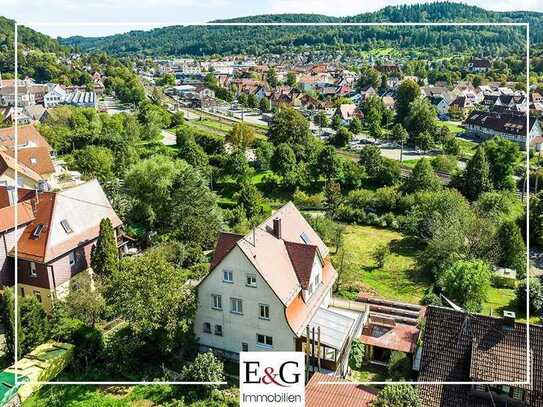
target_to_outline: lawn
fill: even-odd
[[[450,130],[452,134],[456,135],[459,133],[463,132],[464,130],[463,128],[459,126],[457,122],[449,121],[444,121],[439,123]]]
[[[490,292],[489,290],[487,301],[483,306],[482,315],[492,315],[496,317],[500,317],[503,315],[503,311],[507,310],[515,312],[517,322],[526,323],[526,313],[519,310],[516,300],[516,295],[514,289],[491,287]],[[529,322],[533,324],[539,324],[543,321],[539,316],[530,315]]]
[[[387,380],[387,376],[384,367],[377,366],[371,365],[365,365],[359,370],[352,370],[351,374],[347,380],[366,383],[373,382],[381,382]],[[369,386],[374,388],[379,389],[379,387],[373,386]]]
[[[411,159],[413,160],[403,160],[401,164],[403,165],[401,166],[408,168],[413,169],[419,160],[415,159]]]
[[[353,293],[360,289],[377,296],[389,299],[410,303],[419,303],[426,288],[431,284],[419,271],[416,264],[416,257],[419,251],[415,242],[398,232],[386,229],[368,226],[347,225],[344,236],[345,253],[343,274],[341,277],[340,294]],[[385,244],[389,246],[390,252],[382,268],[376,267],[372,254],[378,247]],[[332,256],[336,269],[341,270],[341,252]]]
[[[460,147],[461,155],[463,157],[469,157],[473,156],[478,145],[478,144],[472,141],[464,139],[460,137],[456,137],[456,141],[457,140]]]

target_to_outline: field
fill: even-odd
[[[410,303],[419,304],[424,294],[425,289],[431,285],[431,281],[418,269],[416,258],[421,253],[415,242],[398,232],[386,229],[369,226],[347,225],[345,233],[345,244],[344,273],[340,277],[341,282],[338,295],[354,299],[359,289],[383,298]],[[487,315],[501,316],[504,310],[512,310],[516,312],[519,321],[525,321],[525,314],[518,311],[515,299],[515,290],[511,289],[490,287],[487,301],[483,306],[482,314]],[[372,255],[376,248],[384,243],[390,247],[390,253],[387,257],[382,268],[377,267]],[[337,270],[341,270],[341,252],[332,255],[332,260]],[[537,323],[541,320],[536,317],[531,317],[530,322]]]
[[[414,242],[398,232],[385,229],[367,226],[360,226],[348,225],[345,232],[345,244],[344,273],[341,278],[341,290],[353,291],[349,289],[354,287],[384,298],[411,303],[419,303],[425,290],[431,283],[421,275],[416,265],[416,257],[419,251]],[[390,251],[382,268],[377,267],[371,255],[376,248],[384,244],[389,245]],[[332,259],[338,270],[340,269],[341,259],[336,253]]]

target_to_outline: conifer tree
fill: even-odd
[[[416,164],[410,176],[407,180],[404,186],[404,190],[408,193],[411,193],[423,191],[438,191],[441,187],[441,183],[432,166],[429,160],[425,158],[421,158]]]
[[[91,266],[93,270],[97,275],[107,277],[111,276],[111,274],[119,268],[119,257],[113,228],[109,218],[103,218],[100,223],[100,230],[96,245],[92,250],[91,259]]]
[[[484,148],[479,147],[473,157],[468,162],[463,177],[463,193],[469,200],[476,200],[481,193],[493,190],[493,186],[490,174],[490,168]]]

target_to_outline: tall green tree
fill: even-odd
[[[404,123],[410,111],[410,104],[416,99],[420,96],[420,86],[414,81],[409,79],[404,81],[398,86],[396,101],[395,105],[396,111],[396,119],[398,123],[406,124]]]
[[[108,292],[108,298],[117,313],[128,323],[131,330],[140,338],[146,342],[155,344],[154,348],[159,352],[170,352],[189,343],[192,341],[193,321],[197,305],[195,292],[186,282],[187,276],[180,272],[159,252],[150,250],[139,256],[123,258],[120,269],[113,274]]]
[[[273,154],[271,161],[271,169],[276,173],[281,176],[285,177],[289,172],[293,171],[296,165],[296,157],[294,152],[290,145],[286,143],[283,143],[278,145]]]
[[[277,87],[279,83],[277,75],[277,73],[273,67],[270,67],[267,72],[266,75],[266,80],[270,87],[275,88]]]
[[[521,156],[518,144],[500,137],[496,137],[482,143],[489,161],[491,178],[495,189],[515,190],[515,182],[513,176],[515,172],[515,169],[519,162]]]
[[[474,155],[468,162],[462,178],[462,192],[469,200],[475,200],[483,193],[491,191],[493,188],[492,181],[490,177],[490,167],[486,155],[485,147],[479,146],[479,147]]]
[[[340,127],[336,132],[332,140],[333,144],[337,147],[344,147],[350,142],[352,138],[352,134],[348,129],[344,127]]]
[[[305,117],[298,111],[290,107],[282,106],[274,116],[268,131],[268,138],[270,142],[276,146],[282,143],[287,143],[292,146],[297,145],[306,145],[310,139],[309,123]]]
[[[405,117],[404,122],[406,128],[411,138],[415,141],[417,137],[422,133],[427,133],[431,135],[431,139],[434,140],[433,136],[436,132],[437,113],[435,109],[427,99],[421,98],[419,97],[409,104],[407,116]]]
[[[230,131],[226,136],[226,141],[238,148],[245,149],[254,143],[255,138],[256,140],[256,135],[253,127],[245,123],[240,122],[235,124]]]
[[[20,310],[21,329],[24,334],[21,346],[22,355],[19,355],[19,358],[33,350],[36,347],[49,339],[50,331],[48,316],[43,306],[34,294],[33,295],[22,297],[19,302]],[[21,341],[21,337],[19,335],[19,341]]]
[[[325,206],[326,214],[332,219],[336,219],[337,211],[342,201],[341,188],[338,182],[332,181],[328,181],[325,185]]]
[[[404,146],[407,141],[409,136],[407,131],[403,126],[401,123],[396,123],[393,127],[391,133],[391,139],[397,143],[400,144],[401,151],[400,152],[400,162],[403,162],[403,154]]]
[[[501,262],[503,266],[516,270],[518,279],[524,279],[526,275],[526,247],[521,230],[515,221],[511,220],[507,220],[501,226],[498,235],[502,253]]]
[[[248,220],[250,220],[263,214],[264,213],[263,202],[263,197],[254,184],[246,180],[240,184],[239,189],[234,196],[239,206],[243,207]]]
[[[418,160],[411,174],[404,184],[404,191],[408,193],[413,193],[423,191],[436,191],[441,189],[442,185],[431,164],[429,159],[423,158]]]
[[[14,361],[15,355],[15,345],[17,342],[17,357],[18,359],[22,358],[22,345],[24,342],[24,332],[21,325],[20,312],[17,318],[17,329],[15,327],[16,318],[15,313],[15,301],[13,288],[9,287],[4,288],[3,309],[3,321],[5,337],[5,353],[8,361]],[[17,331],[17,337],[16,339],[15,332]]]
[[[95,245],[92,250],[91,257],[91,266],[94,272],[99,276],[107,278],[111,276],[114,271],[118,269],[119,265],[119,253],[117,247],[115,235],[110,218],[103,218],[100,223],[99,235]]]
[[[334,147],[330,146],[325,146],[321,151],[316,161],[317,171],[319,175],[323,176],[327,180],[340,178],[341,174],[342,166],[339,158]]]
[[[443,287],[448,298],[470,311],[475,312],[481,312],[484,301],[486,301],[491,284],[492,273],[488,264],[480,260],[461,260],[456,262],[442,273],[439,279],[439,285]]]
[[[349,124],[349,130],[354,134],[358,134],[362,132],[362,125],[360,120],[358,117],[354,117]]]
[[[263,112],[270,112],[271,110],[271,104],[270,100],[266,97],[262,97],[259,103],[259,109]]]

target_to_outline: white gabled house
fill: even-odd
[[[344,374],[352,337],[360,335],[363,316],[345,314],[329,308],[333,285],[338,275],[331,263],[328,248],[292,203],[288,203],[245,236],[229,233],[221,233],[217,243],[209,273],[198,285],[198,308],[195,320],[195,333],[202,350],[211,349],[233,359],[237,359],[241,351],[302,351],[306,344],[307,328],[320,327],[320,364],[325,369]]]

